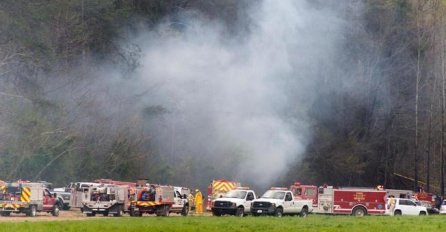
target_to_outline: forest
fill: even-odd
[[[76,181],[109,178],[124,180],[146,178],[152,182],[205,188],[212,179],[235,179],[260,188],[289,184],[295,181],[318,185],[326,183],[339,186],[375,186],[381,184],[387,188],[424,189],[444,196],[446,77],[446,0],[287,0],[281,1],[259,0],[2,0],[0,7],[0,180],[45,180],[61,186]]]

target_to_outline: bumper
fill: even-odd
[[[252,207],[251,210],[251,214],[256,215],[274,215],[276,212],[276,208],[274,207],[263,208],[257,207]]]
[[[218,207],[212,207],[212,209],[211,209],[214,214],[218,214],[222,215],[226,214],[231,215],[235,215],[237,210],[237,208],[231,207],[232,208]]]

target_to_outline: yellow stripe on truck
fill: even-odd
[[[23,187],[22,189],[22,193],[20,199],[20,201],[25,202],[30,202],[30,199],[31,191],[29,187]]]

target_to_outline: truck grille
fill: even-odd
[[[271,206],[271,203],[269,202],[254,202],[253,205],[253,207],[260,208],[267,208]]]
[[[214,203],[214,207],[231,207],[232,203],[228,201],[215,201]]]

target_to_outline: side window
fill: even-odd
[[[311,196],[315,195],[315,190],[313,189],[306,189],[305,192],[305,196]]]
[[[181,194],[177,191],[175,191],[175,193],[176,197],[181,198]]]
[[[400,205],[409,205],[407,201],[408,200],[404,200],[400,199],[399,202]]]
[[[292,197],[290,193],[287,193],[285,197],[285,201],[291,201],[292,199]]]
[[[255,200],[254,199],[254,197],[252,192],[249,192],[247,196],[247,201]]]

